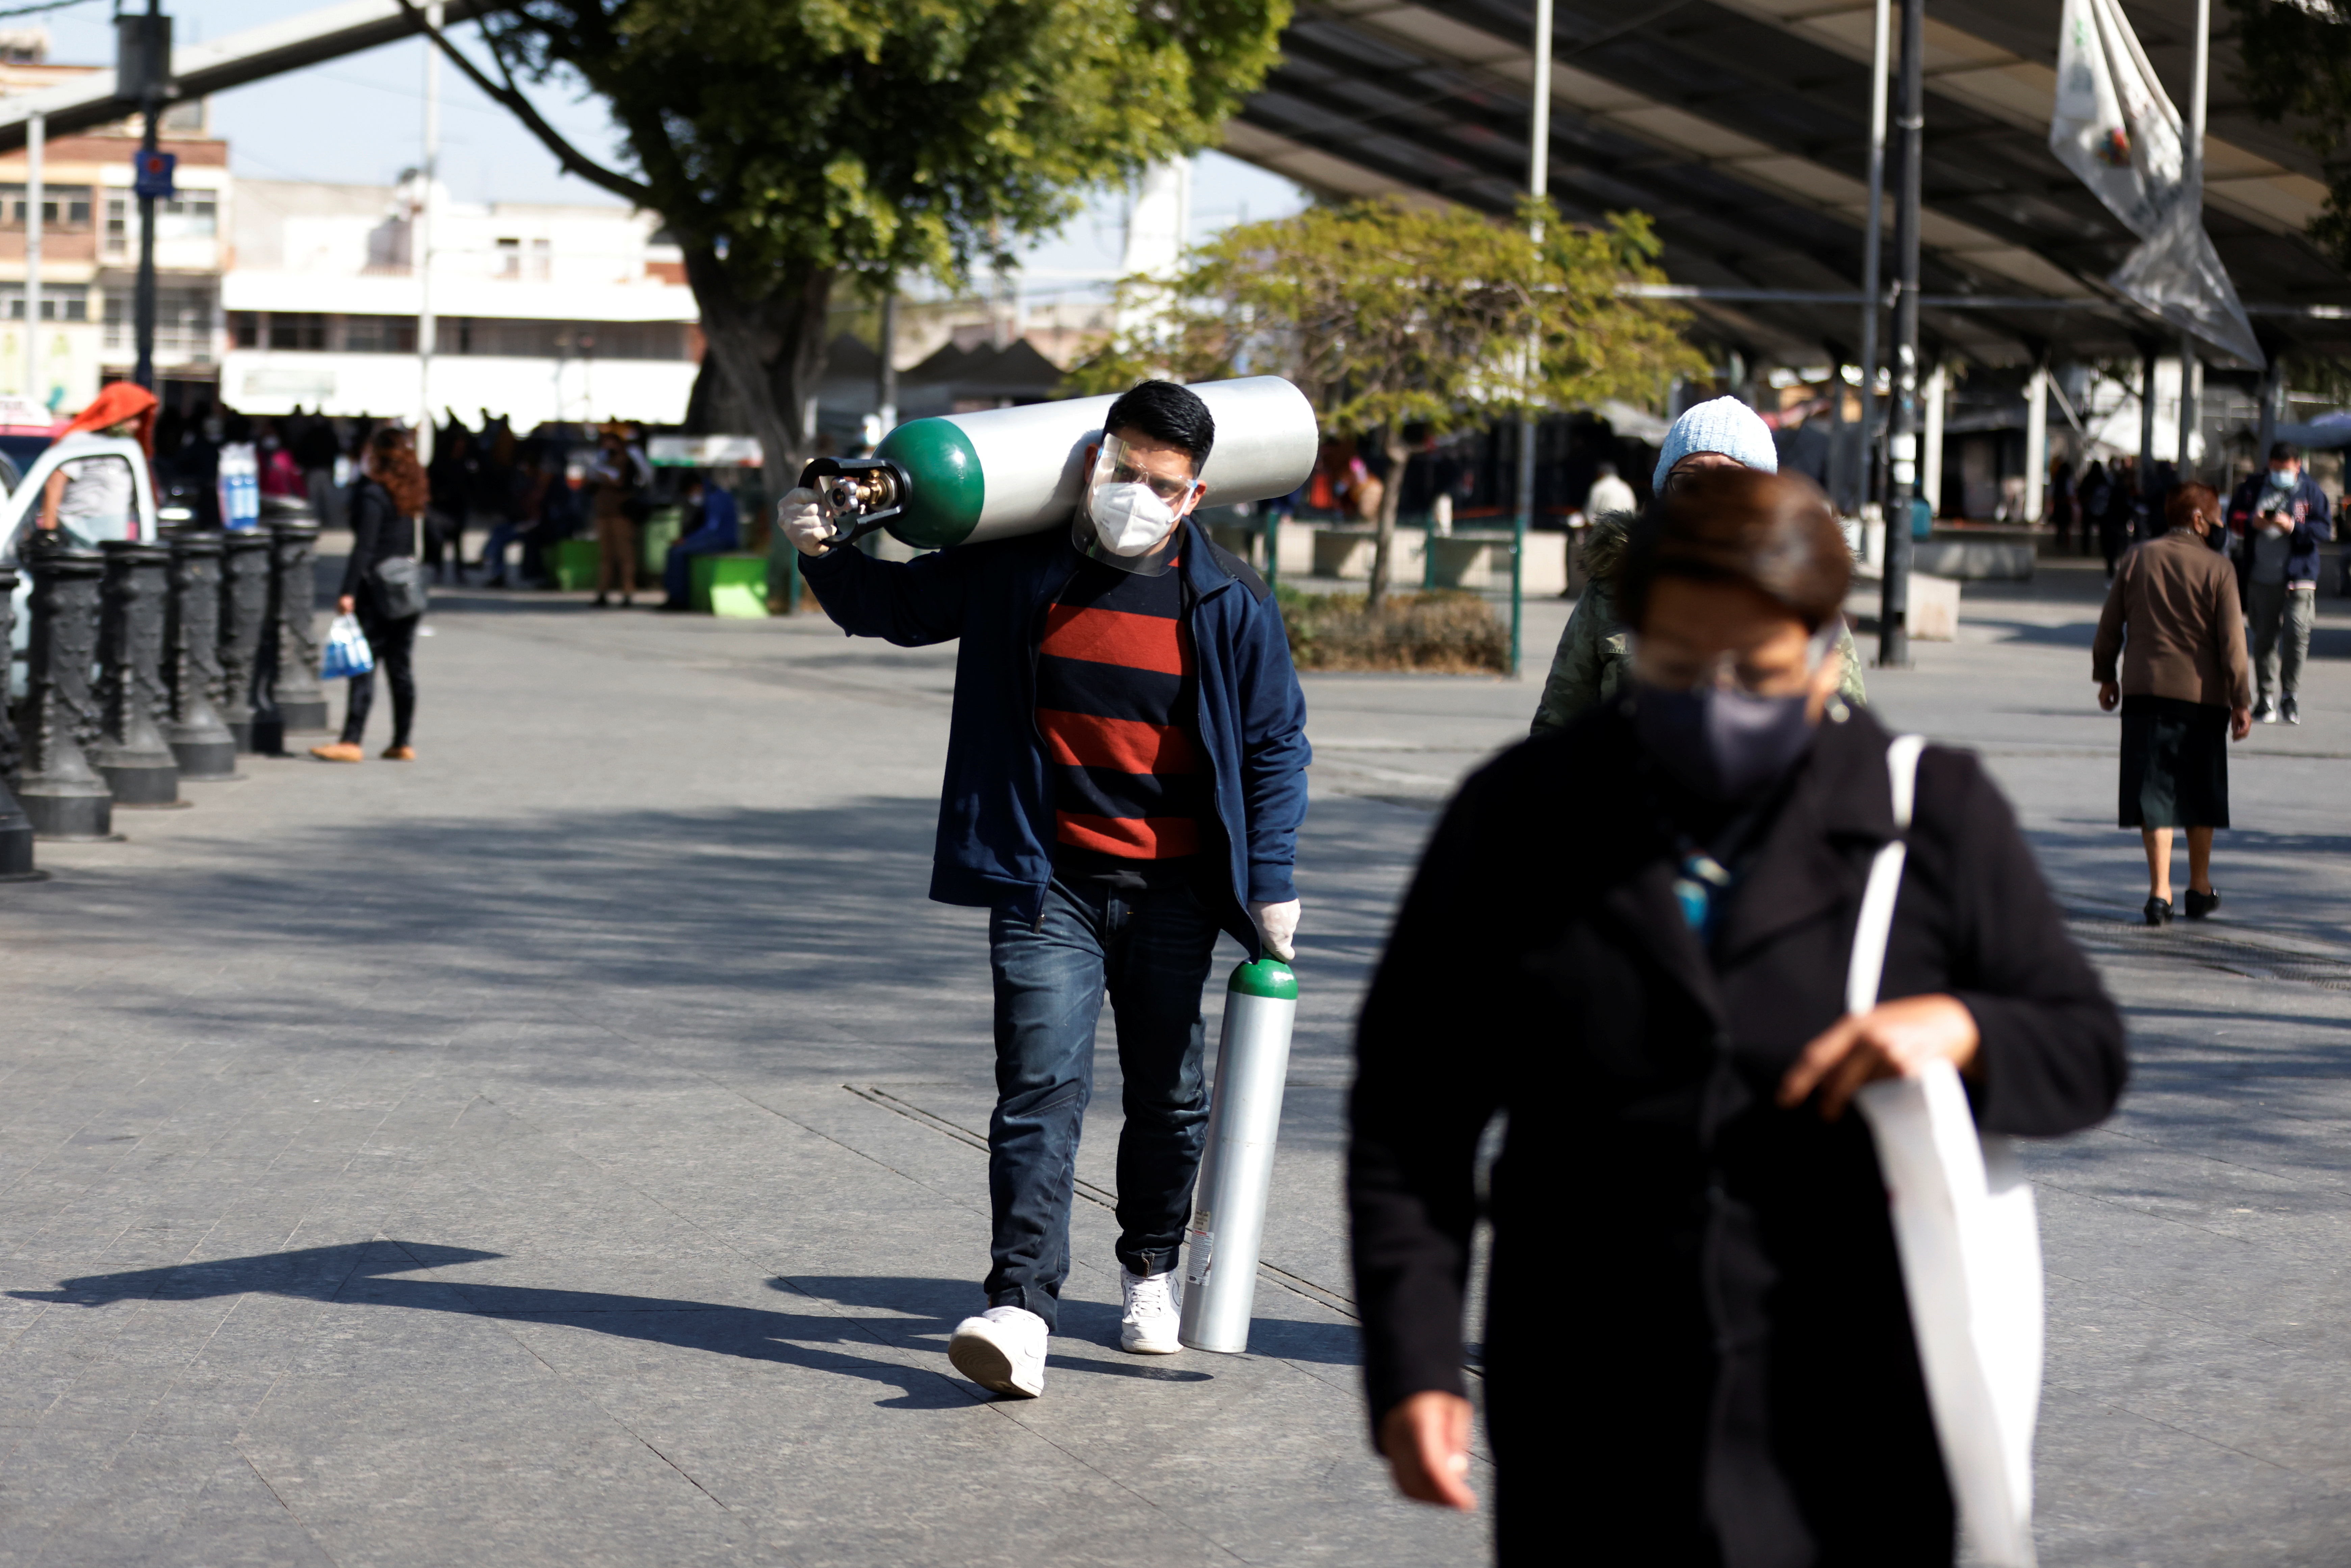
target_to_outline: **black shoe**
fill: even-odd
[[[609,607],[609,599],[606,593],[600,591],[593,601],[593,607],[600,608]]]
[[[2298,726],[2300,721],[2297,697],[2292,694],[2287,694],[2281,699],[2280,711],[2283,721],[2288,725]]]
[[[2173,906],[2168,900],[2151,896],[2145,904],[2144,913],[2145,924],[2151,927],[2159,927],[2168,925],[2173,920]]]
[[[2221,899],[2216,889],[2210,893],[2200,893],[2191,888],[2187,893],[2185,898],[2185,915],[2189,920],[2202,920],[2220,905]]]

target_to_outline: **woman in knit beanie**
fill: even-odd
[[[1531,728],[1537,735],[1562,728],[1585,710],[1613,697],[1625,681],[1630,660],[1627,632],[1617,622],[1613,597],[1631,517],[1620,514],[1593,518],[1582,556],[1588,581],[1562,634]],[[1653,493],[1662,494],[1677,476],[1713,466],[1739,466],[1776,474],[1779,462],[1771,431],[1749,406],[1728,395],[1690,408],[1669,428],[1653,475]],[[1849,630],[1840,624],[1837,649],[1843,669],[1839,695],[1849,704],[1866,704],[1858,654]]]

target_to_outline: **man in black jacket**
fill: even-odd
[[[2329,507],[2322,489],[2303,468],[2297,447],[2281,441],[2271,448],[2267,472],[2252,476],[2237,486],[2227,515],[2240,588],[2251,622],[2251,642],[2257,689],[2256,722],[2299,724],[2297,685],[2314,621],[2315,591],[2320,570],[2319,544],[2331,537]]]

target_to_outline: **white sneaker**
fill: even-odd
[[[1121,1347],[1129,1353],[1144,1354],[1169,1354],[1180,1352],[1180,1300],[1177,1278],[1172,1270],[1144,1276],[1122,1269],[1123,1311],[1121,1322]]]
[[[996,1392],[1034,1398],[1041,1394],[1045,1375],[1049,1330],[1041,1316],[1019,1307],[998,1306],[963,1321],[954,1331],[948,1353],[953,1367],[975,1383]]]

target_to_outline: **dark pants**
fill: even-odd
[[[421,615],[389,622],[377,613],[364,593],[359,597],[355,612],[374,656],[376,668],[381,671],[391,690],[393,716],[392,746],[404,746],[410,742],[415,699],[412,656],[413,643]],[[349,679],[346,720],[341,737],[344,744],[359,745],[372,705],[376,670]]]
[[[989,1125],[993,1266],[984,1287],[990,1305],[1020,1306],[1054,1323],[1060,1291],[1070,1270],[1069,1227],[1076,1149],[1092,1090],[1096,1026],[1106,988],[1115,1022],[1125,1119],[1117,1158],[1119,1260],[1137,1274],[1165,1271],[1176,1263],[1206,1136],[1208,1103],[1202,1062],[1205,1033],[1199,1003],[1220,926],[1188,885],[1131,894],[1054,881],[1034,927],[998,911],[990,920],[998,1102]]]

